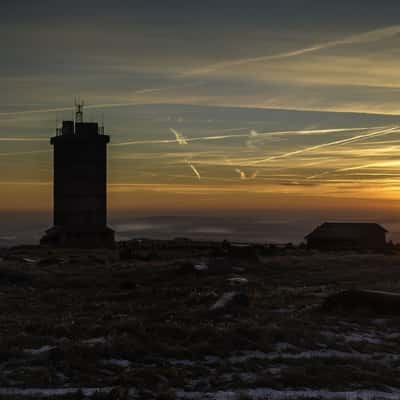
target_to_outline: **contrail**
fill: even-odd
[[[254,138],[266,136],[293,134],[305,135],[310,134],[339,133],[343,132],[360,131],[374,129],[379,129],[384,127],[362,127],[358,128],[334,128],[330,129],[298,130],[279,131],[263,132],[257,132],[251,129],[250,133],[241,134],[221,135],[188,138],[175,131],[175,132],[170,128],[171,132],[181,137],[186,143],[179,143],[182,144],[188,144],[189,142],[202,141],[208,141],[241,138]],[[173,140],[148,140],[130,141],[111,144],[109,146],[126,146],[131,145],[154,144],[160,144],[177,143],[178,139]]]
[[[245,172],[238,168],[236,168],[235,171],[236,172],[240,175],[240,179],[243,180],[247,179],[246,178],[246,176]]]
[[[16,152],[12,152],[0,153],[0,156],[6,156],[23,155],[35,154],[44,153],[50,153],[50,150],[37,150],[35,151]]]
[[[204,137],[185,138],[182,134],[172,128],[169,129],[176,136],[176,140],[169,139],[161,140],[144,140],[124,142],[111,144],[111,146],[139,145],[144,144],[169,144],[171,143],[188,144],[188,142],[215,140],[221,140],[233,138],[262,136],[286,134],[306,134],[329,133],[336,133],[350,131],[356,131],[372,129],[371,127],[369,128],[347,128],[325,129],[305,130],[289,131],[259,132],[251,131],[250,134],[241,134],[208,136]],[[26,138],[28,137],[18,138],[7,137],[1,138],[0,136],[0,141],[3,142],[48,141],[48,138]]]
[[[338,169],[331,171],[327,171],[311,176],[305,178],[310,180],[321,177],[329,174],[333,174],[343,172],[352,171],[369,168],[374,167],[397,167],[400,165],[400,161],[382,161],[384,162],[380,162],[365,164],[357,166]]]
[[[340,145],[345,144],[364,139],[377,136],[386,135],[392,133],[400,127],[396,127],[391,128],[377,131],[366,134],[354,136],[350,138],[339,140],[334,141],[313,146],[290,152],[281,154],[276,156],[272,156],[264,159],[258,160],[251,162],[251,164],[257,164],[278,159],[285,158],[299,154],[312,151],[331,146]]]
[[[57,108],[37,109],[32,110],[28,110],[8,112],[0,112],[0,117],[5,116],[15,116],[29,114],[36,114],[56,112],[73,111],[75,107],[61,107]],[[85,109],[100,109],[105,108],[124,107],[136,105],[141,104],[138,100],[137,102],[115,103],[103,104],[89,105],[85,106]]]
[[[201,178],[201,175],[200,174],[193,164],[189,164],[191,168],[194,172],[200,181]]]
[[[74,107],[63,107],[40,109],[28,110],[5,112],[0,112],[0,117],[5,116],[15,116],[29,114],[33,114],[53,112],[73,111]],[[132,94],[142,94],[165,91],[172,89],[179,89],[187,87],[192,87],[201,86],[204,82],[192,82],[192,83],[170,86],[158,88],[147,88],[134,91]],[[107,103],[87,105],[86,104],[85,109],[96,109],[111,108],[126,107],[138,105],[143,104],[143,101],[136,100],[138,101],[134,101],[115,103]]]
[[[185,160],[186,162],[190,167],[199,180],[201,180],[201,176],[199,172],[196,168],[190,161],[186,160]]]
[[[290,130],[286,131],[264,132],[251,131],[255,137],[262,135],[279,135],[288,134],[309,135],[313,134],[336,133],[341,133],[345,132],[358,131],[376,129],[381,129],[386,127],[384,126],[377,126],[375,127],[364,127],[342,128],[338,128],[316,129]]]
[[[170,131],[174,134],[176,138],[176,142],[181,145],[187,145],[188,143],[184,136],[180,133],[174,129],[172,128],[170,128]]]
[[[51,182],[34,182],[36,181],[30,182],[22,181],[18,182],[12,181],[8,182],[6,181],[2,181],[1,180],[0,185],[47,185],[45,186],[50,185],[53,183]]]
[[[132,141],[116,143],[112,143],[109,145],[113,147],[118,146],[136,145],[149,144],[164,144],[177,143],[176,139],[166,139],[164,140],[144,140]]]
[[[176,142],[180,145],[187,145],[188,143],[185,137],[179,132],[172,128],[170,128],[170,131],[174,134],[176,138]],[[201,176],[199,172],[196,168],[189,160],[185,159],[185,161],[189,166],[200,181],[201,177]]]
[[[5,137],[0,137],[0,141],[5,142],[23,142],[42,141],[49,141],[49,138],[25,138],[27,137],[21,138],[22,137],[17,138]]]
[[[351,35],[342,39],[330,41],[299,49],[287,52],[278,53],[276,54],[256,57],[239,59],[212,64],[207,66],[182,73],[182,76],[207,74],[207,73],[245,64],[289,58],[319,51],[325,49],[336,47],[341,45],[354,44],[359,44],[373,42],[392,37],[400,33],[400,25],[396,25],[369,31],[359,34]]]
[[[235,135],[223,135],[213,136],[201,137],[189,138],[185,139],[189,142],[194,141],[198,141],[207,140],[205,141],[219,140],[231,138],[247,137],[251,136],[248,134],[239,134]]]
[[[310,180],[312,179],[319,178],[319,177],[327,175],[328,174],[332,172],[331,171],[327,171],[317,174],[307,177],[305,178]]]
[[[167,140],[152,140],[130,141],[111,144],[111,146],[125,146],[129,145],[152,144],[161,144],[172,143],[187,144],[190,142],[200,141],[217,140],[222,140],[232,138],[249,137],[249,134],[239,134],[237,135],[227,135],[211,136],[203,137],[187,138],[182,136],[179,140],[177,138],[173,140],[165,139]]]
[[[336,173],[337,172],[343,172],[357,170],[373,167],[397,167],[400,165],[400,161],[382,161],[380,162],[372,163],[351,167],[343,168],[332,171],[332,172]],[[327,171],[327,173],[331,173],[329,172]]]
[[[246,175],[246,173],[242,170],[238,168],[236,168],[235,171],[236,172],[239,174],[241,180],[245,180],[249,179],[252,180],[256,178],[258,173],[258,171],[256,170],[251,174],[250,175]]]
[[[343,172],[362,169],[373,167],[397,167],[400,165],[400,161],[380,161],[382,162],[371,163],[353,167],[344,168],[334,171],[337,172]]]
[[[200,68],[181,73],[177,77],[206,74],[210,72],[240,65],[259,62],[276,60],[294,57],[342,45],[351,44],[359,44],[373,42],[392,37],[400,33],[400,25],[394,25],[385,28],[377,29],[358,34],[351,35],[342,39],[322,43],[292,51],[263,56],[239,59],[216,63]],[[58,108],[51,108],[35,110],[29,110],[10,112],[0,112],[0,116],[14,116],[26,114],[31,114],[52,112],[71,111],[74,107],[60,107]],[[185,84],[161,88],[146,88],[135,91],[133,94],[142,94],[154,92],[158,92],[175,88],[181,88],[193,86],[200,86],[204,82],[196,82]],[[141,102],[137,101],[135,102],[112,103],[106,104],[89,105],[85,108],[109,108],[131,106],[141,104]]]

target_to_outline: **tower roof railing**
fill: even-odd
[[[104,114],[102,117],[102,121],[100,126],[97,122],[83,121],[83,112],[84,102],[80,100],[75,99],[75,114],[72,120],[64,120],[61,127],[59,126],[56,127],[56,136],[71,135],[80,135],[77,128],[77,124],[83,124],[84,127],[86,123],[89,125],[93,124],[97,124],[97,135],[105,135],[104,128]],[[78,126],[81,127],[81,125]]]

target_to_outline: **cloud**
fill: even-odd
[[[366,134],[358,135],[348,138],[334,141],[325,143],[318,145],[312,146],[298,150],[281,154],[258,160],[252,161],[251,164],[257,164],[265,162],[279,159],[286,158],[307,152],[318,150],[326,147],[346,144],[372,137],[379,136],[388,135],[386,134],[394,133],[400,127],[393,127],[386,129],[380,130],[372,132]]]
[[[359,34],[355,34],[342,39],[322,43],[292,51],[263,56],[249,58],[245,58],[211,64],[207,66],[189,71],[182,74],[183,76],[192,75],[200,75],[245,64],[270,61],[300,56],[306,54],[343,45],[354,44],[360,44],[378,41],[398,35],[400,32],[400,25],[391,26],[366,32]]]
[[[84,109],[100,109],[117,108],[135,106],[140,105],[149,104],[148,97],[144,97],[140,96],[140,95],[144,95],[162,92],[175,89],[180,89],[196,87],[203,85],[203,82],[199,82],[194,82],[184,83],[177,85],[170,85],[162,87],[153,87],[141,89],[131,92],[130,91],[130,95],[139,95],[139,100],[125,101],[127,102],[106,103],[90,104],[85,105]],[[0,117],[19,116],[23,115],[47,113],[71,111],[76,109],[72,106],[68,107],[61,107],[37,109],[5,112],[0,112]]]
[[[355,166],[346,167],[342,168],[337,168],[332,170],[326,171],[310,176],[305,178],[309,180],[323,177],[323,176],[345,172],[357,171],[359,170],[373,168],[379,169],[396,168],[400,166],[400,160],[388,160],[384,154],[385,158],[375,162],[371,162]],[[382,155],[382,153],[392,152],[393,153],[397,151],[397,147],[388,147],[390,148],[381,149],[377,148],[371,149],[371,154],[367,153],[362,156],[367,159],[371,157],[373,153],[380,156]],[[379,176],[384,174],[381,172],[377,174],[364,174],[367,175],[377,175]],[[393,176],[397,176],[398,172],[394,174],[387,174]]]

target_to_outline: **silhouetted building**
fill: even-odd
[[[78,104],[74,121],[63,121],[62,128],[58,129],[55,137],[51,137],[51,143],[54,147],[54,197],[53,227],[49,229],[41,240],[41,244],[69,247],[112,247],[114,243],[114,231],[107,227],[107,203],[106,194],[107,172],[107,151],[106,147],[110,140],[109,136],[105,135],[103,127],[99,127],[98,123],[88,122],[83,122],[82,104]]]
[[[315,230],[305,237],[308,248],[323,250],[381,250],[385,248],[386,244],[386,235],[387,231],[381,225],[374,223],[324,223],[315,229]]]

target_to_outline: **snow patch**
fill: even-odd
[[[352,334],[344,336],[346,342],[365,342],[373,344],[381,344],[382,340],[378,338],[377,338],[373,335],[365,333],[352,333]]]
[[[333,350],[310,350],[297,353],[292,353],[276,352],[266,353],[258,351],[251,351],[243,352],[239,355],[232,356],[227,359],[232,363],[242,363],[248,360],[252,359],[271,360],[283,358],[284,359],[301,359],[324,358],[337,358],[346,359],[350,358],[361,359],[365,359],[372,358],[374,355],[365,354],[357,352],[345,352]]]
[[[82,343],[89,345],[104,344],[106,344],[107,340],[106,341],[105,337],[100,337],[96,338],[93,338],[82,341]]]
[[[228,279],[231,285],[237,286],[244,285],[248,284],[248,279],[243,277],[233,277]]]
[[[178,399],[197,400],[235,400],[242,394],[252,399],[263,399],[278,400],[302,398],[319,399],[369,400],[397,400],[400,396],[400,389],[393,389],[389,391],[371,390],[336,391],[312,389],[294,390],[290,389],[284,390],[277,390],[266,388],[258,388],[256,389],[249,389],[237,391],[198,392],[190,392],[179,389],[176,393]]]
[[[111,358],[113,359],[102,360],[102,363],[106,365],[112,365],[124,368],[130,367],[131,363],[129,360],[123,359],[117,359]]]
[[[22,262],[23,261],[29,264],[34,264],[38,262],[39,260],[31,258],[30,258],[24,257],[26,258],[22,258]]]
[[[91,396],[97,393],[109,393],[113,389],[112,387],[92,388],[8,388],[2,387],[0,390],[0,395],[7,395],[30,396],[59,396],[81,392],[86,396]]]
[[[208,270],[208,266],[207,264],[202,262],[203,263],[196,264],[194,267],[195,270],[200,271],[204,271]]]
[[[45,353],[52,350],[56,348],[56,346],[45,345],[41,347],[36,349],[25,349],[24,352],[28,354],[35,355],[36,355],[40,354]]]

